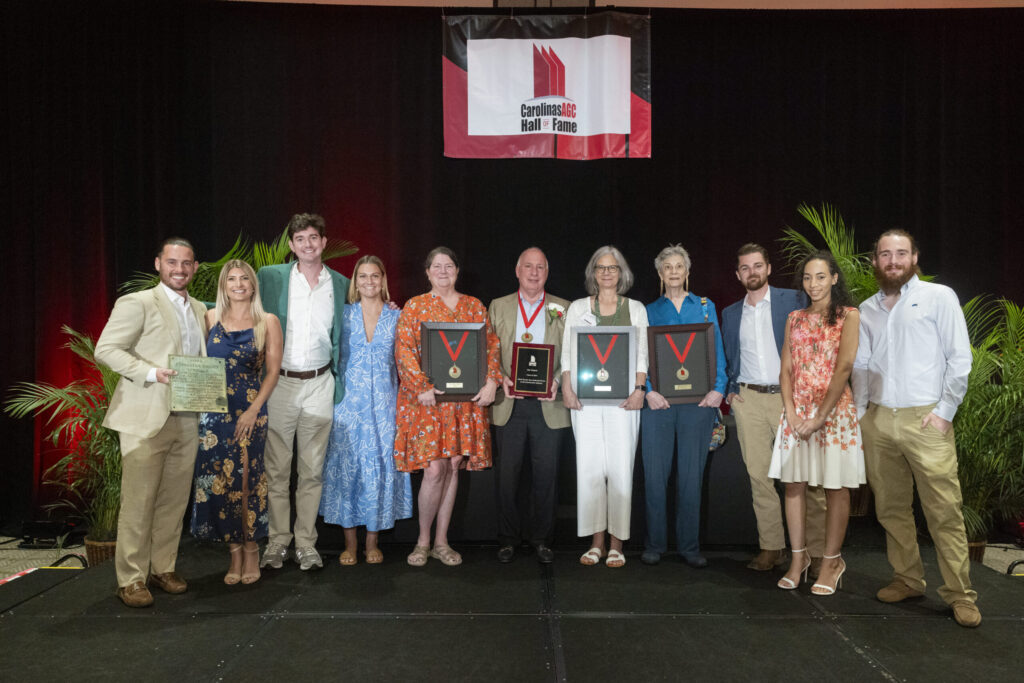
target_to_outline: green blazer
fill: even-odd
[[[258,271],[257,275],[262,303],[265,310],[278,316],[280,320],[283,333],[287,335],[287,313],[289,294],[289,281],[291,270],[295,265],[294,261],[286,264],[264,266]],[[342,336],[344,332],[344,308],[347,298],[349,286],[349,279],[327,267],[332,280],[333,301],[334,307],[331,335],[332,357],[331,369],[335,376],[335,404],[340,403],[344,395],[344,370],[339,365],[339,360]]]
[[[517,317],[519,313],[518,292],[493,300],[489,308],[489,315],[492,326],[500,341],[501,351],[502,372],[506,377],[510,375],[512,354]],[[561,345],[564,327],[564,317],[569,305],[568,301],[548,293],[545,307],[552,302],[562,307],[563,317],[552,320],[548,316],[547,311],[541,312],[547,319],[543,343],[555,346],[553,373],[557,382],[561,380]],[[561,394],[559,391],[555,400],[541,402],[543,416],[548,427],[553,429],[569,427],[571,423],[568,410],[564,406]],[[498,426],[504,426],[511,416],[514,399],[505,396],[500,388],[492,408],[491,417],[492,423]]]

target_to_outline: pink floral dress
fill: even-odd
[[[768,476],[787,482],[806,482],[810,485],[834,489],[845,487],[855,488],[866,482],[861,433],[851,389],[847,384],[825,424],[807,440],[800,439],[788,423],[785,413],[781,416]],[[801,310],[792,312],[789,317],[790,346],[793,398],[797,414],[803,418],[813,418],[826,393],[836,366],[843,325],[851,308],[846,308],[834,326],[828,326],[826,317]]]

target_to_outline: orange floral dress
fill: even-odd
[[[490,468],[492,461],[489,421],[486,408],[469,401],[439,403],[434,406],[421,406],[416,397],[434,386],[421,370],[420,322],[441,322],[460,323],[485,322],[487,337],[487,376],[501,386],[500,343],[488,319],[486,309],[478,299],[462,294],[454,312],[439,298],[428,293],[411,298],[403,309],[398,323],[395,356],[400,382],[397,410],[397,429],[394,448],[395,467],[400,471],[409,472],[425,468],[433,460],[459,455],[468,456],[462,463],[469,471]]]
[[[800,439],[788,423],[785,413],[781,416],[768,476],[786,482],[806,482],[810,485],[834,489],[845,487],[854,488],[866,482],[863,448],[856,407],[851,390],[848,384],[823,426],[807,440]],[[789,316],[790,347],[793,400],[797,414],[804,419],[815,417],[829,387],[837,362],[842,329],[851,308],[845,308],[834,326],[828,326],[826,317],[803,310],[793,311]]]

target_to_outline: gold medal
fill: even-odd
[[[532,341],[533,337],[531,333],[527,331],[528,332],[524,332],[521,336],[522,341],[527,343]]]
[[[609,377],[608,371],[603,367],[597,371],[596,376],[597,380],[601,382],[607,381]]]
[[[685,381],[689,377],[690,373],[684,366],[680,366],[678,370],[676,371],[676,375],[679,380]]]
[[[458,365],[453,365],[449,370],[449,376],[454,379],[460,378],[461,374],[461,370]]]

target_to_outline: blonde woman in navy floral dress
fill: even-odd
[[[797,271],[810,302],[807,308],[792,312],[788,317],[781,361],[780,383],[784,406],[768,476],[785,481],[785,511],[792,549],[792,562],[786,574],[778,583],[779,589],[796,589],[810,564],[805,545],[805,494],[808,486],[822,486],[826,492],[827,503],[824,557],[818,578],[810,591],[817,595],[833,595],[847,566],[840,555],[850,511],[850,490],[866,482],[864,457],[857,413],[849,382],[859,338],[859,311],[854,308],[832,253],[821,251],[808,256]]]
[[[400,310],[388,308],[389,295],[384,265],[377,256],[364,256],[357,262],[350,282],[342,342],[339,373],[343,371],[346,391],[342,402],[335,406],[333,425],[325,461],[320,513],[326,522],[344,527],[345,548],[338,561],[344,567],[357,563],[357,527],[366,526],[366,562],[377,565],[384,560],[378,545],[379,532],[394,527],[395,520],[412,517],[412,499],[410,475],[396,470],[392,452],[396,427],[396,407],[398,380],[394,357],[395,334]]]
[[[196,538],[229,543],[230,565],[224,580],[225,584],[252,583],[260,578],[258,541],[266,537],[268,528],[267,485],[263,459],[268,425],[266,402],[277,383],[283,350],[283,336],[279,319],[262,308],[254,270],[245,261],[231,260],[223,266],[219,278],[216,307],[207,312],[207,356],[225,358],[228,401],[228,413],[201,413],[199,421],[199,450],[196,458],[191,532]]]

